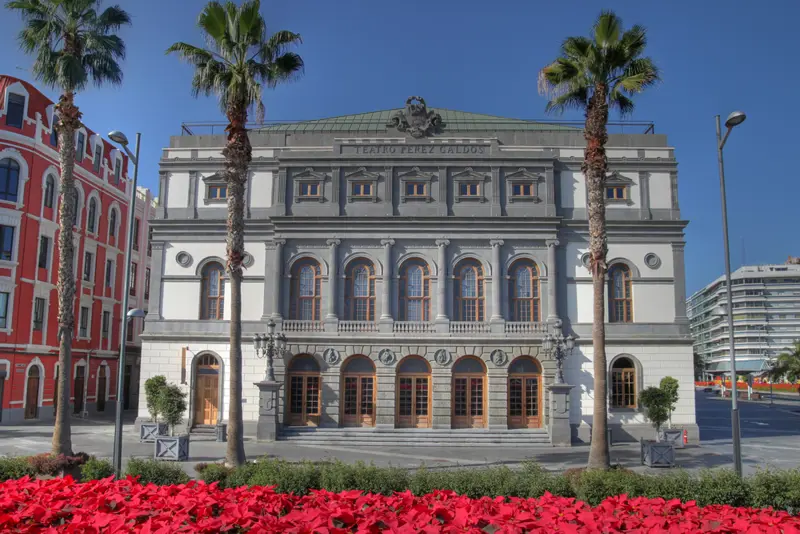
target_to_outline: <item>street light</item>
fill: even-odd
[[[254,347],[257,357],[261,359],[265,357],[267,361],[266,374],[266,382],[276,382],[274,371],[273,360],[276,353],[280,353],[285,349],[287,338],[283,333],[275,334],[275,329],[276,325],[271,319],[268,325],[268,334],[256,334],[254,337]]]
[[[139,156],[141,133],[136,134],[135,154],[132,154],[128,147],[129,142],[125,134],[116,129],[108,134],[109,138],[120,145],[123,150],[134,165],[134,172],[129,204],[128,221],[128,228],[125,261],[125,272],[123,284],[122,309],[128,319],[121,320],[120,347],[118,370],[118,375],[113,455],[113,464],[117,478],[121,476],[122,440],[122,414],[124,407],[123,398],[125,359],[128,320],[133,318],[144,317],[144,311],[136,309],[125,312],[128,308],[128,298],[130,289],[131,253],[133,241],[133,233],[135,217],[136,194],[139,165]]]
[[[723,230],[727,303],[727,314],[729,334],[729,340],[731,384],[731,408],[733,448],[735,469],[738,476],[742,477],[741,439],[740,432],[740,423],[737,399],[737,392],[734,337],[731,274],[726,196],[723,157],[723,148],[733,128],[743,123],[746,118],[745,112],[735,111],[727,117],[725,124],[727,130],[723,138],[721,134],[720,115],[715,116],[717,141]]]
[[[563,362],[571,353],[574,348],[575,342],[575,338],[570,335],[564,336],[560,332],[555,335],[551,333],[546,334],[543,340],[543,347],[544,353],[549,356],[553,352],[557,366],[557,371],[555,379],[555,384],[564,384],[563,367]]]

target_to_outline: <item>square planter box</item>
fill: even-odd
[[[173,461],[188,461],[189,457],[189,435],[181,436],[157,436],[155,439],[154,457],[156,460]]]
[[[672,429],[666,429],[659,431],[658,436],[658,441],[660,442],[669,443],[673,444],[674,448],[679,449],[684,449],[683,436],[683,429],[674,428]]]
[[[157,436],[164,436],[168,434],[168,425],[165,423],[154,423],[142,423],[140,427],[140,442],[144,442],[149,443],[154,442]]]
[[[672,443],[647,440],[641,440],[641,460],[642,464],[651,467],[673,467],[675,460],[675,450]]]
[[[227,442],[227,424],[220,423],[215,426],[215,437],[217,442]]]

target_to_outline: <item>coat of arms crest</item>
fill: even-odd
[[[412,96],[407,99],[405,109],[395,112],[392,116],[387,126],[394,127],[403,132],[409,132],[412,137],[417,138],[421,138],[432,133],[442,126],[442,119],[439,113],[432,110],[428,110],[425,102],[423,98],[418,96]]]

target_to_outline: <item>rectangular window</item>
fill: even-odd
[[[102,160],[102,146],[100,140],[96,144],[95,148],[93,164],[93,169],[95,173],[99,173],[100,171]]]
[[[38,267],[46,269],[48,266],[49,253],[50,245],[50,241],[49,237],[45,236],[40,236],[40,247],[38,261]]]
[[[133,232],[133,249],[137,251],[139,250],[139,238],[140,218],[136,217]]]
[[[79,337],[85,338],[88,337],[89,312],[89,308],[83,306],[80,308],[79,329]]]
[[[0,225],[0,259],[10,261],[13,257],[15,226]]]
[[[460,183],[459,190],[460,196],[477,196],[479,193],[479,184],[473,182],[471,183]]]
[[[300,197],[320,197],[320,185],[317,183],[300,183]]]
[[[77,163],[82,162],[85,151],[85,135],[80,131],[77,136],[76,149],[76,154],[75,158]]]
[[[372,183],[352,183],[352,195],[358,197],[368,197],[372,196]]]
[[[146,301],[149,300],[150,288],[150,280],[151,272],[150,268],[146,268],[144,287],[144,298]]]
[[[19,164],[14,160],[10,158],[0,159],[0,200],[3,200],[15,203],[18,201],[18,195],[20,168]]]
[[[22,128],[23,124],[25,101],[25,97],[14,93],[9,93],[8,96],[6,122],[7,126],[18,128]]]
[[[83,275],[83,281],[91,281],[92,279],[93,255],[93,253],[89,252],[85,252],[84,256]]]
[[[422,182],[406,182],[406,197],[423,197],[427,196],[427,191],[426,183]]]
[[[35,331],[42,331],[43,327],[45,308],[45,299],[43,298],[36,297],[34,301],[33,329]]]
[[[626,199],[626,188],[623,186],[615,186],[611,187],[606,187],[606,199],[622,200]]]
[[[517,183],[512,185],[512,196],[517,197],[529,197],[533,196],[533,184],[521,184]]]
[[[137,263],[131,263],[130,275],[129,282],[129,295],[134,296],[136,295],[136,287],[137,267]]]
[[[102,320],[102,339],[109,339],[110,312],[109,311],[103,311]]]
[[[58,132],[56,126],[58,122],[58,118],[54,113],[53,118],[53,124],[51,129],[50,138],[50,142],[51,146],[56,147],[58,146]]]
[[[105,280],[106,287],[110,288],[112,287],[113,265],[113,261],[106,259]]]
[[[7,329],[7,316],[9,297],[9,292],[0,292],[0,328]]]
[[[119,184],[121,177],[121,167],[122,167],[120,158],[119,160],[118,158],[115,163],[115,170],[114,172],[115,184]]]
[[[208,185],[208,198],[212,200],[223,200],[227,199],[227,185]]]

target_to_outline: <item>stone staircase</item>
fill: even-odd
[[[489,447],[493,446],[514,447],[551,447],[551,442],[546,429],[411,429],[383,428],[339,428],[285,427],[280,430],[278,441],[290,442],[302,446],[380,447]]]
[[[190,440],[195,442],[200,441],[216,441],[216,427],[213,425],[195,425],[190,432]]]

